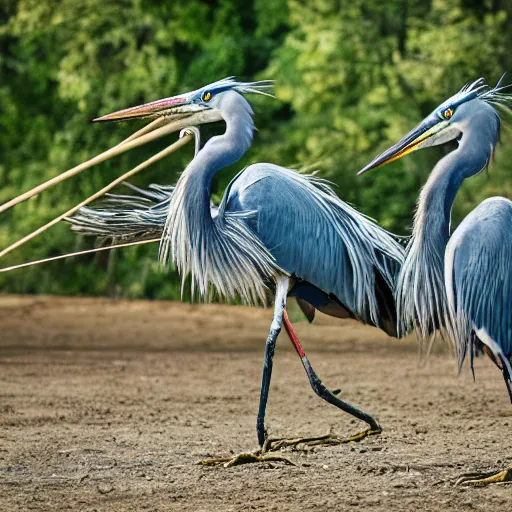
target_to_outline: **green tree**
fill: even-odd
[[[408,234],[417,195],[433,165],[447,148],[418,152],[379,171],[357,178],[355,172],[379,152],[393,143],[434,108],[466,83],[482,75],[492,82],[512,66],[510,24],[512,5],[504,0],[243,0],[194,0],[167,2],[132,0],[10,0],[0,5],[0,203],[113,145],[141,125],[132,123],[92,126],[88,120],[106,112],[190,90],[225,76],[236,75],[245,79],[275,78],[277,100],[254,98],[258,130],[253,148],[242,162],[220,174],[214,188],[217,200],[234,173],[250,162],[268,161],[296,168],[315,170],[338,185],[338,194],[396,233]],[[139,247],[116,253],[97,255],[0,275],[0,289],[15,292],[105,294],[139,297],[179,297],[179,281],[175,273],[159,271],[155,247]],[[13,209],[0,218],[0,247],[4,247],[72,206],[167,144],[162,140],[106,162]],[[509,163],[512,152],[510,133],[505,129],[492,172],[467,181],[460,192],[453,212],[456,221],[487,196],[498,194],[510,196]],[[4,265],[58,254],[91,246],[94,241],[75,237],[63,223],[4,260]],[[190,146],[136,177],[135,184],[173,183],[193,154]],[[222,130],[222,124],[204,129],[205,137]]]

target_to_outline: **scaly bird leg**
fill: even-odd
[[[273,365],[273,359],[275,348],[277,338],[282,328],[283,314],[285,311],[289,279],[284,277],[280,277],[276,286],[276,292],[274,308],[274,316],[266,343],[265,350],[264,363],[260,396],[260,401],[257,419],[257,434],[259,447],[264,448],[266,437],[266,431],[264,423],[266,408],[268,397]]]
[[[358,442],[367,437],[377,435],[381,433],[382,429],[375,419],[371,416],[336,396],[337,393],[332,393],[328,390],[314,371],[295,331],[290,321],[285,309],[283,315],[285,328],[299,357],[300,357],[313,389],[318,396],[346,412],[367,423],[369,428],[352,436],[341,438],[329,434],[322,436],[306,438],[288,439],[280,439],[271,441],[268,447],[268,451],[275,451],[285,447],[311,446],[344,444],[352,442]]]
[[[506,469],[498,472],[480,473],[467,473],[460,476],[455,483],[456,486],[465,486],[482,487],[494,484],[512,484],[512,465]]]
[[[257,428],[258,442],[260,446],[258,450],[251,452],[244,452],[232,457],[226,457],[210,459],[199,462],[203,465],[231,467],[237,465],[256,462],[263,462],[280,461],[289,464],[294,464],[285,457],[268,453],[269,442],[266,438],[266,433],[264,421],[266,408],[268,397],[273,365],[273,359],[275,348],[277,338],[281,330],[287,295],[289,279],[283,276],[277,280],[273,319],[266,342],[259,408],[257,420]]]
[[[200,461],[202,465],[230,467],[247,463],[279,461],[294,465],[289,459],[272,453],[287,447],[299,449],[301,447],[322,445],[326,446],[354,442],[358,442],[367,437],[380,434],[382,430],[378,423],[369,415],[337,397],[338,389],[331,393],[324,385],[314,371],[304,351],[289,319],[286,310],[286,300],[289,278],[281,277],[277,282],[274,312],[274,317],[266,343],[260,400],[257,422],[257,431],[260,448],[252,452],[244,452],[234,456],[210,459]],[[273,439],[267,437],[264,422],[273,364],[273,359],[276,341],[282,327],[283,319],[286,330],[295,348],[301,359],[313,389],[317,395],[346,412],[367,423],[369,428],[355,435],[344,438],[340,438],[329,434],[314,437],[287,439]]]

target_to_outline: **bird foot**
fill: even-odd
[[[307,446],[330,446],[355,442],[359,442],[368,437],[378,435],[382,432],[382,428],[378,427],[374,427],[365,430],[357,434],[344,438],[340,438],[330,433],[321,436],[311,437],[303,437],[291,439],[279,438],[275,439],[267,437],[262,447],[252,452],[243,452],[233,456],[208,459],[200,461],[199,464],[205,466],[212,466],[228,468],[239,465],[253,463],[283,462],[286,464],[295,466],[294,462],[283,456],[274,453],[284,448],[290,448],[294,450],[302,450]]]
[[[342,444],[346,444],[354,442],[359,442],[368,437],[378,435],[382,432],[382,428],[378,427],[374,427],[365,430],[354,435],[343,438],[340,438],[330,433],[321,436],[311,437],[305,437],[293,439],[266,439],[263,449],[267,452],[274,452],[287,447],[298,450],[303,449],[307,446],[332,446]]]
[[[478,473],[467,473],[460,476],[455,483],[455,486],[465,486],[482,487],[493,484],[512,484],[512,466],[500,472]]]
[[[253,452],[243,452],[231,457],[224,457],[208,459],[199,462],[199,464],[206,466],[221,466],[225,468],[229,468],[234,466],[251,463],[257,463],[261,462],[265,463],[272,462],[283,462],[290,465],[295,465],[294,463],[285,457],[268,453],[264,453],[262,449],[260,449]]]

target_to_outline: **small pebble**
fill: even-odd
[[[114,487],[110,484],[99,484],[98,487],[98,492],[101,494],[107,494],[113,491],[114,489]]]

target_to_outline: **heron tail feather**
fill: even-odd
[[[160,237],[163,232],[172,194],[174,190],[173,186],[150,185],[146,191],[128,183],[123,184],[136,193],[131,195],[107,194],[96,208],[82,207],[73,217],[65,219],[72,224],[72,230],[85,235],[96,236],[100,238],[128,241],[136,241]]]

